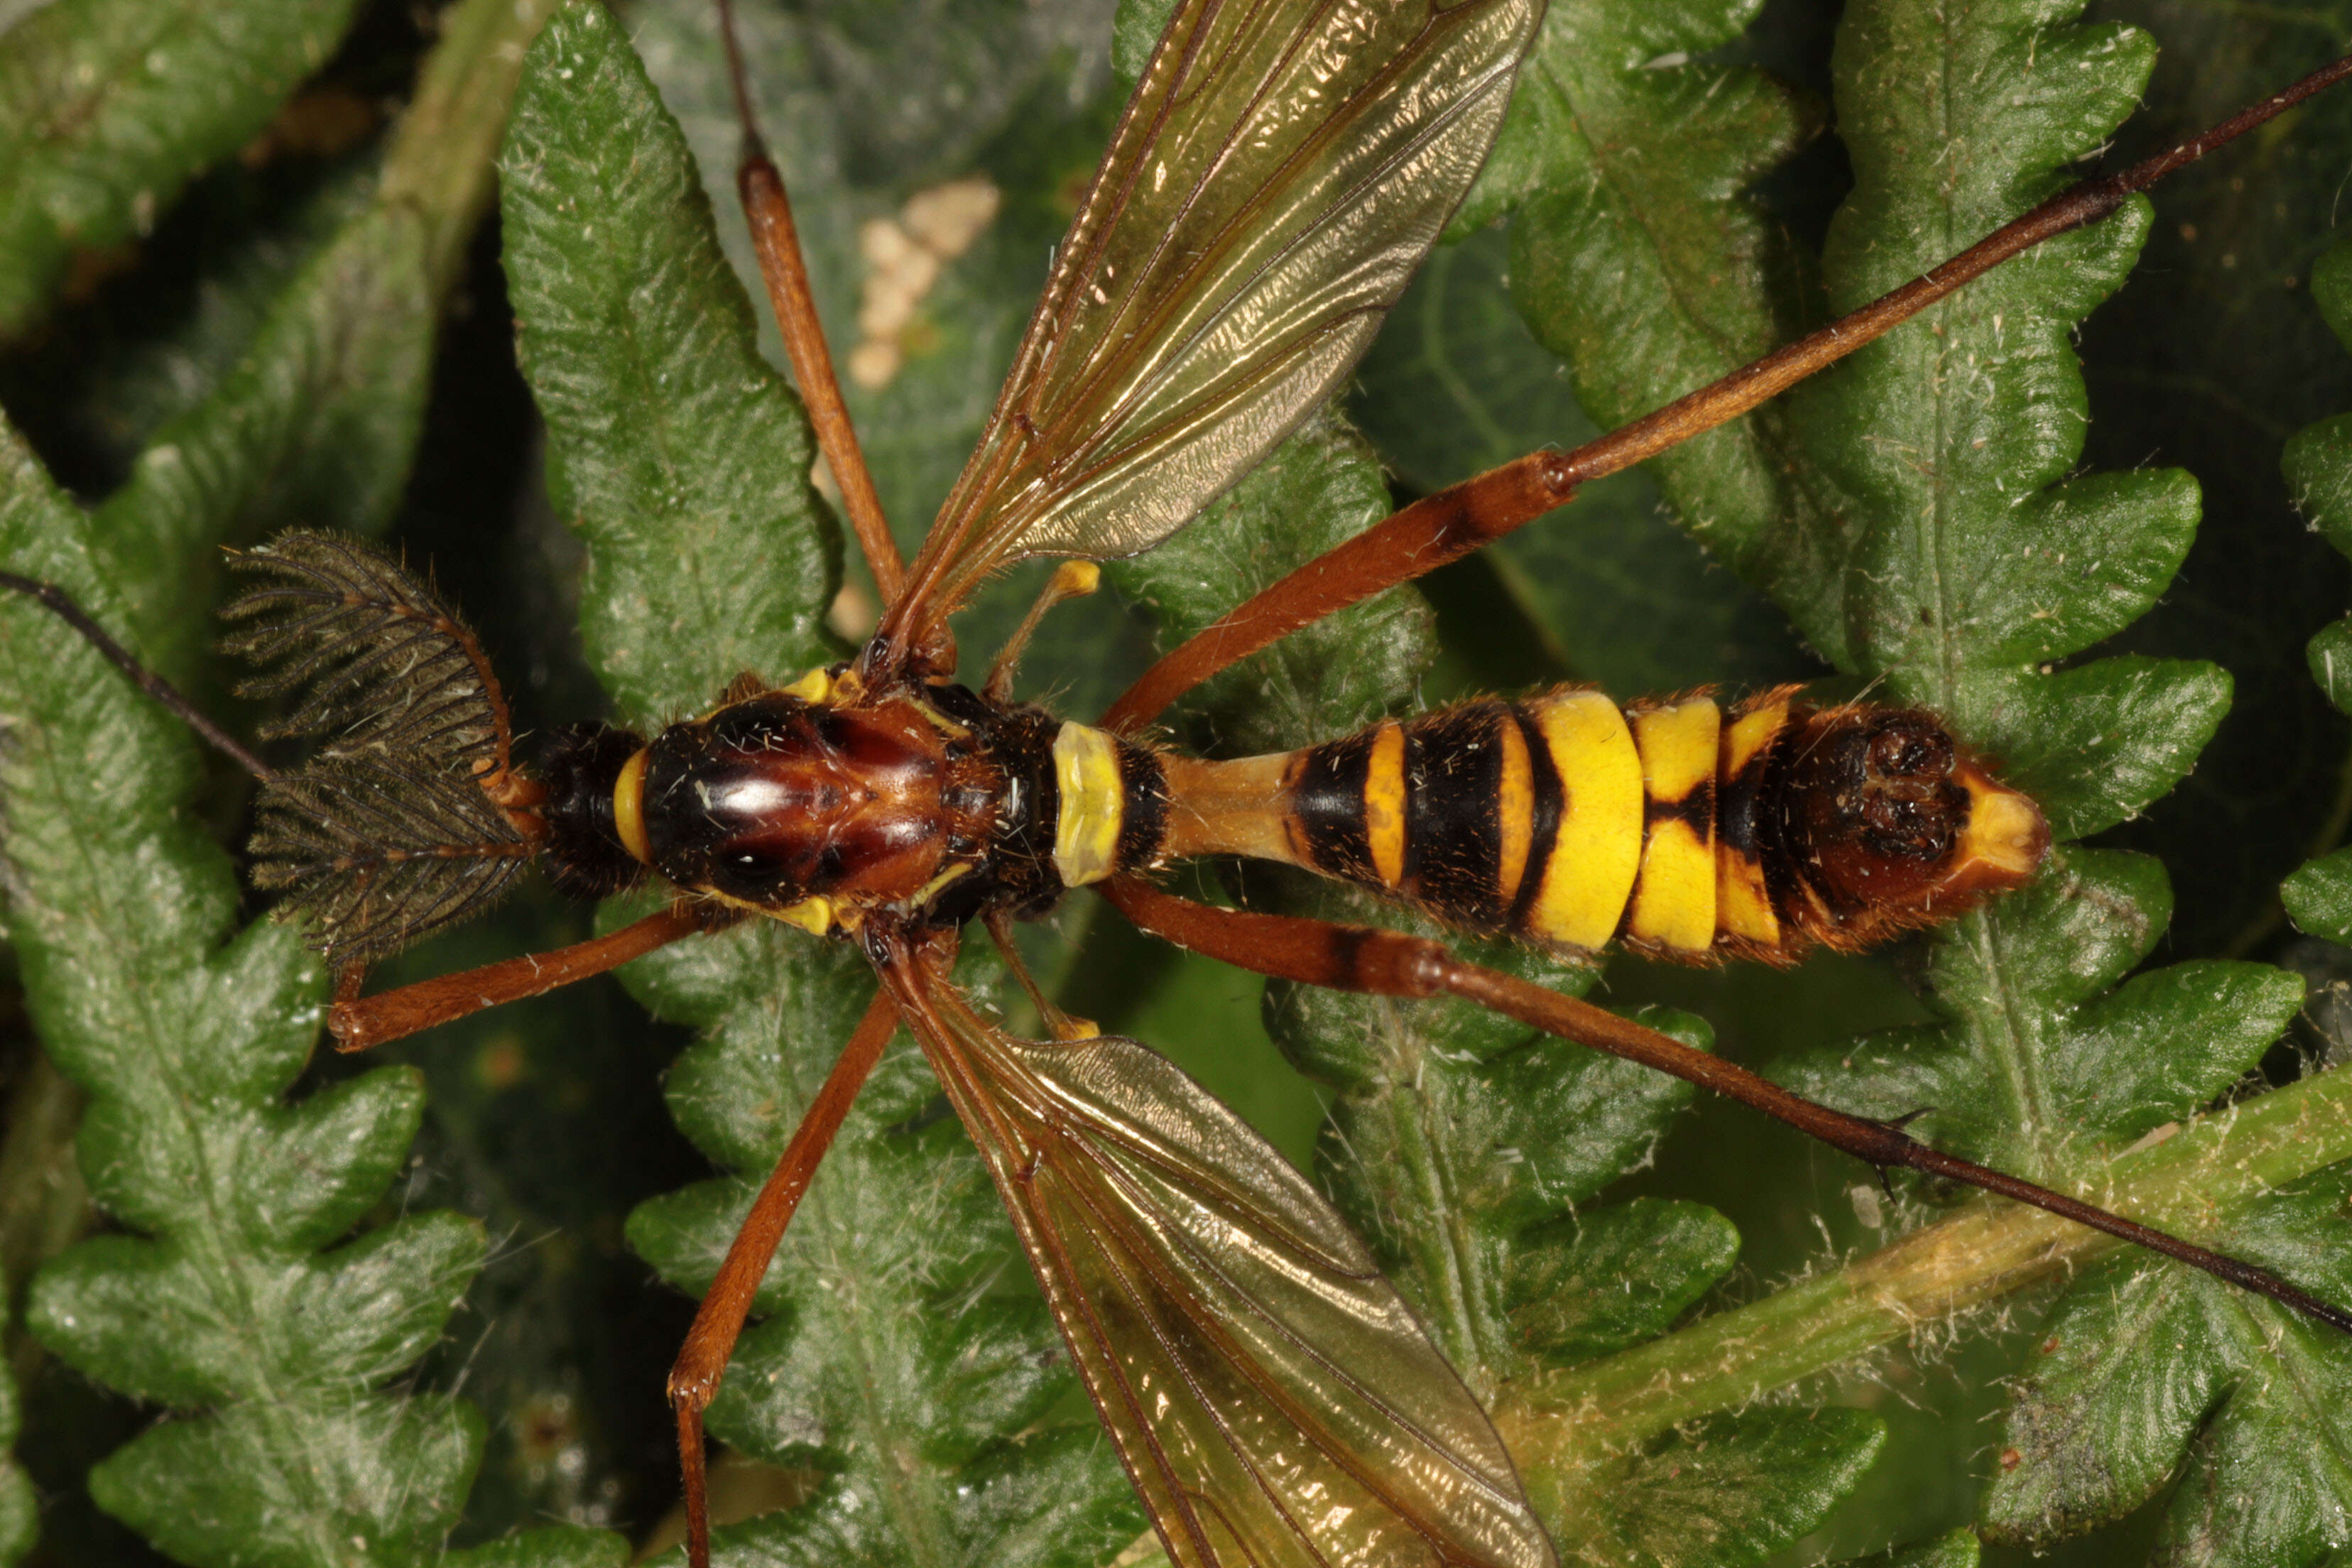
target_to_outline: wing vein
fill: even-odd
[[[1544,1568],[1552,1559],[1504,1450],[1482,1412],[1341,1221],[1305,1181],[1234,1115],[1144,1047],[1115,1037],[1062,1043],[1023,1041],[983,1021],[929,959],[887,962],[884,976],[982,1152],[1084,1379],[1173,1557],[1186,1568],[1233,1568],[1240,1563],[1394,1568],[1439,1562],[1498,1568]]]
[[[1482,101],[1495,77],[1515,73],[1515,59],[1492,68],[1441,115],[1433,118],[1394,154],[1321,206],[1318,216],[1279,249],[1226,289],[1225,306],[1169,346],[1168,362],[1180,362],[1248,296],[1250,289],[1302,251],[1312,237],[1328,232],[1339,216],[1456,123],[1463,114]],[[1270,207],[1284,182],[1278,177],[1265,181],[1255,197],[1210,237],[1213,243],[1198,253],[1203,262],[1225,253],[1250,232],[1248,221]],[[1168,320],[1188,295],[1188,285],[1205,269],[1196,262],[1165,292],[1165,303],[1134,341],[1155,342],[1160,322]],[[1286,159],[1283,171],[1305,165],[1333,143],[1354,117],[1342,110],[1327,129]],[[1119,402],[1087,423],[1108,435],[1156,382],[1139,379]],[[1195,185],[1194,196],[1177,214],[1189,213],[1215,174],[1222,169],[1251,117],[1244,114],[1229,133],[1223,152]],[[1375,96],[1403,72],[1403,60],[1393,61],[1345,102],[1349,108]],[[1118,364],[1106,357],[1090,381],[1083,382],[1068,401],[1083,407],[1087,386],[1100,384]],[[1412,52],[1439,26],[1434,21],[1415,38]],[[1173,237],[1173,224],[1169,237],[1154,254],[1155,261]],[[1328,335],[1328,327],[1319,327],[1313,335]]]
[[[1149,548],[1182,525],[1281,440],[1346,374],[1468,187],[1500,121],[1518,57],[1541,11],[1539,0],[1230,3],[1191,0],[1171,25],[1099,165],[986,427],[919,559],[911,590],[890,610],[883,646],[902,651],[947,647],[940,624],[975,584],[1010,561],[1032,554],[1121,555]]]

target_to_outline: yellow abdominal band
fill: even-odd
[[[1526,703],[1559,780],[1561,803],[1551,852],[1544,858],[1538,889],[1524,920],[1527,934],[1542,940],[1595,950],[1612,940],[1641,868],[1643,799],[1642,764],[1623,713],[1600,692],[1572,691],[1546,696]]]
[[[1065,886],[1076,887],[1103,879],[1113,872],[1126,811],[1125,784],[1115,742],[1108,732],[1074,723],[1062,724],[1052,748],[1059,795],[1053,859]]]
[[[1369,855],[1380,886],[1393,891],[1402,886],[1405,863],[1406,817],[1405,737],[1402,726],[1392,722],[1381,725],[1373,733],[1364,786],[1364,824]]]
[[[1717,927],[1717,891],[1715,784],[1719,756],[1720,710],[1711,700],[1701,698],[1633,714],[1633,730],[1641,756],[1645,803],[1646,834],[1642,867],[1625,931],[1628,940],[1692,954],[1711,950]]]
[[[1781,923],[1771,901],[1765,867],[1751,829],[1744,845],[1719,832],[1717,860],[1717,923],[1721,935],[1745,939],[1767,947],[1779,947],[1782,937]],[[1767,751],[1789,721],[1789,699],[1785,696],[1743,711],[1722,731],[1717,790],[1725,795],[1739,794],[1752,802],[1757,784],[1750,772],[1760,769]],[[1719,824],[1727,811],[1725,800],[1718,797],[1716,811]]]

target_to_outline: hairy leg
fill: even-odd
[[[843,397],[814,300],[785,187],[755,126],[730,5],[719,0],[720,23],[742,134],[736,184],[772,308],[822,453],[838,485],[857,542],[886,605],[895,601],[902,591],[906,569],[884,513]]]
[[[898,1010],[887,993],[878,991],[747,1214],[701,1304],[672,1369],[667,1390],[676,1414],[692,1568],[709,1568],[709,1529],[702,1416],[717,1390],[769,1265],[822,1159],[898,1025]]]

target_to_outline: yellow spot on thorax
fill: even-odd
[[[1393,890],[1402,886],[1405,854],[1405,738],[1402,726],[1392,721],[1382,724],[1374,731],[1364,787],[1365,830],[1373,869],[1381,886]]]
[[[642,747],[627,760],[616,779],[614,798],[615,832],[624,848],[640,864],[650,864],[650,849],[643,816],[644,781],[650,752]]]
[[[797,698],[811,704],[823,703],[832,696],[835,684],[834,678],[826,668],[819,668],[809,670],[791,684],[781,689],[781,695]]]
[[[820,936],[827,934],[835,925],[835,912],[832,900],[822,896],[814,896],[782,909],[767,911],[778,920]]]
[[[1124,824],[1125,790],[1115,742],[1106,731],[1066,721],[1055,735],[1053,752],[1060,799],[1055,829],[1055,865],[1066,886],[1075,887],[1103,879],[1116,869],[1116,850]]]
[[[970,862],[958,862],[947,866],[924,885],[908,902],[908,907],[919,909],[926,907],[950,886],[970,873],[974,868]]]

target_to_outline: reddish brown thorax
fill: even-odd
[[[719,710],[704,719],[669,727],[648,746],[643,792],[646,840],[651,867],[679,886],[768,910],[818,894],[857,902],[909,900],[940,873],[951,837],[971,836],[974,824],[960,820],[951,801],[950,738],[923,709],[903,699],[856,708],[815,704],[773,691]]]
[[[622,731],[598,730],[567,740],[567,763],[549,769],[562,826],[552,858],[573,865],[572,880],[617,886],[649,868],[684,890],[734,908],[779,916],[817,931],[856,928],[865,912],[887,906],[940,923],[959,922],[991,900],[1014,907],[1061,889],[1037,871],[1052,843],[1052,721],[1036,710],[987,705],[961,687],[909,684],[871,696],[817,673],[805,687],[758,692],[665,730],[647,744]]]

